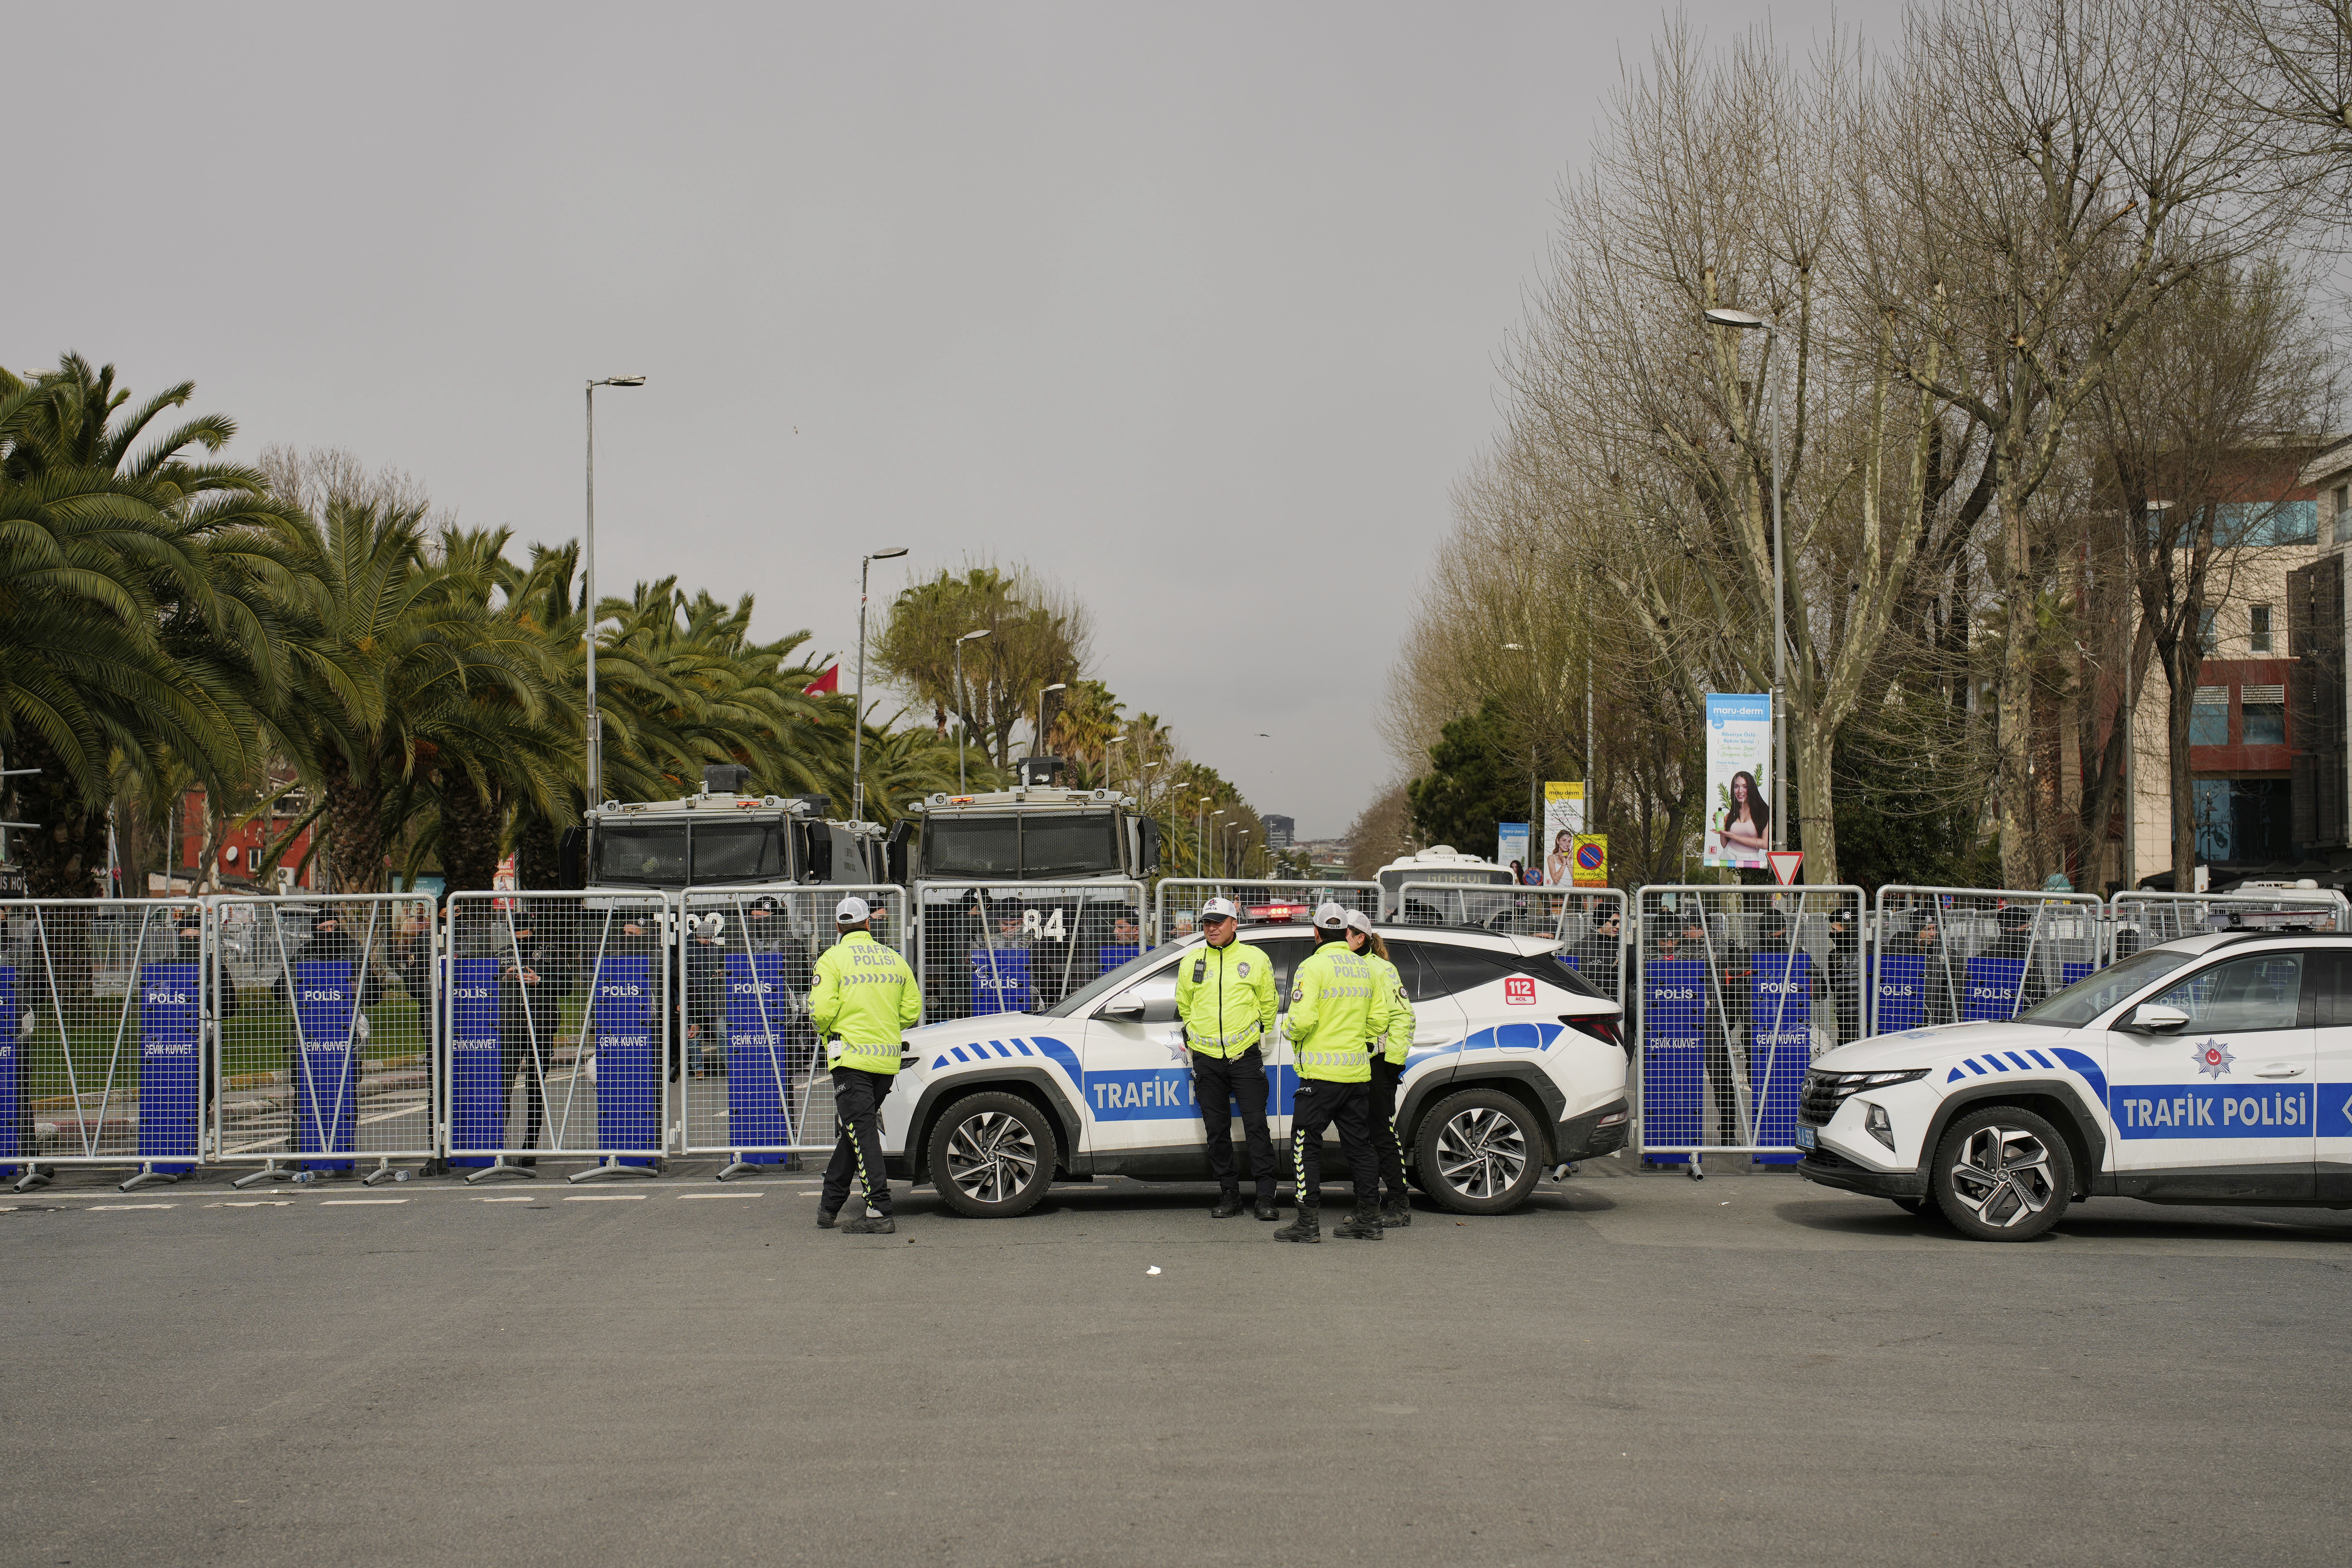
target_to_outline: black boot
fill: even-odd
[[[840,1226],[844,1234],[863,1235],[895,1235],[895,1223],[889,1213],[870,1214],[848,1222]]]
[[[838,1211],[820,1207],[816,1216],[817,1228],[825,1229],[835,1228]]]
[[[1255,1219],[1265,1222],[1272,1222],[1279,1217],[1276,1204],[1271,1197],[1255,1201],[1253,1206]]]
[[[1238,1190],[1227,1190],[1222,1194],[1219,1200],[1210,1212],[1211,1217],[1218,1218],[1233,1217],[1242,1213],[1244,1207]]]
[[[1293,1223],[1276,1232],[1274,1237],[1276,1241],[1301,1243],[1319,1243],[1322,1238],[1319,1223],[1319,1210],[1312,1205],[1301,1205]]]
[[[1350,1217],[1336,1226],[1333,1232],[1335,1237],[1345,1239],[1381,1239],[1383,1233],[1378,1209],[1369,1202],[1358,1202]]]
[[[1394,1194],[1381,1205],[1379,1214],[1380,1222],[1385,1229],[1407,1226],[1412,1223],[1412,1212],[1409,1199],[1404,1194]]]

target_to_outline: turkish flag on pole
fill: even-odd
[[[804,695],[837,694],[839,689],[840,667],[837,662],[826,668],[816,680],[804,688]]]

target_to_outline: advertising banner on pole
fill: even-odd
[[[1772,810],[1771,745],[1771,700],[1769,693],[1738,694],[1709,693],[1706,698],[1706,759],[1708,813],[1702,858],[1706,866],[1760,869],[1766,868]]]
[[[1573,886],[1589,888],[1604,888],[1609,886],[1608,841],[1606,835],[1577,835],[1573,840]]]
[[[1517,866],[1522,870],[1521,881],[1530,880],[1525,874],[1529,857],[1529,827],[1527,823],[1499,823],[1496,864],[1503,866]]]
[[[1545,806],[1540,854],[1542,867],[1541,882],[1549,886],[1567,886],[1572,883],[1574,865],[1573,843],[1586,827],[1584,784],[1580,782],[1547,782],[1545,785]]]

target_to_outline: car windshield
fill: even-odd
[[[2063,1028],[2082,1027],[2138,991],[2192,962],[2197,954],[2167,949],[2146,949],[2061,990],[2017,1016],[2015,1021]]]
[[[691,849],[693,881],[698,885],[726,881],[774,880],[782,875],[780,824],[737,820],[698,823],[693,826]]]
[[[1044,1011],[1044,1016],[1076,1017],[1088,1010],[1098,1000],[1120,988],[1170,957],[1169,950],[1163,948],[1147,952],[1110,970]]]
[[[927,875],[942,878],[969,877],[1041,880],[1061,877],[1116,874],[1121,869],[1116,816],[1106,811],[1021,816],[933,816],[923,828],[923,867]]]
[[[596,827],[594,862],[590,879],[596,884],[626,884],[670,887],[685,886],[688,879],[688,835],[686,823],[603,824]]]

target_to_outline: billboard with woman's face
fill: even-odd
[[[1766,868],[1771,821],[1771,705],[1769,694],[1717,694],[1706,697],[1706,763],[1708,806],[1702,860],[1707,867]]]

